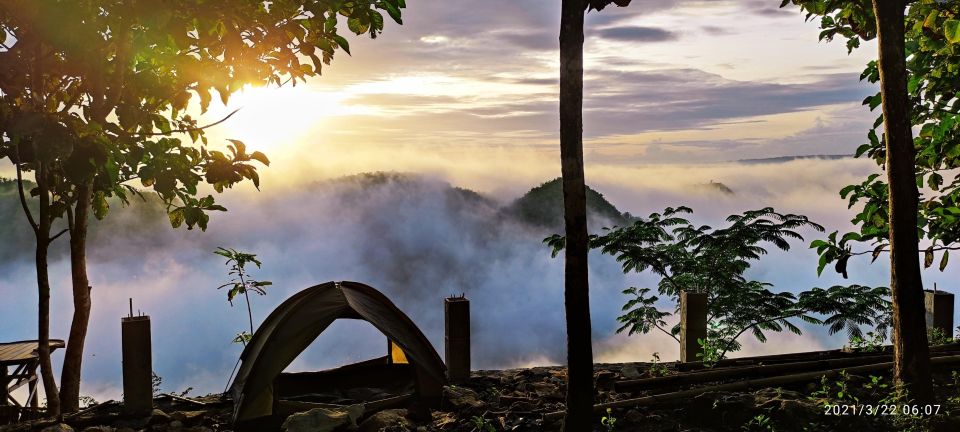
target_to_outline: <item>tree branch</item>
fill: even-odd
[[[69,232],[71,230],[67,229],[63,229],[58,233],[50,238],[49,241],[51,243],[65,233]]]
[[[659,325],[655,323],[654,322],[654,326],[672,338],[678,343],[680,343],[680,340],[675,336],[671,333],[667,331]]]
[[[774,318],[762,321],[758,321],[745,327],[739,332],[731,339],[727,343],[724,349],[720,354],[718,358],[722,359],[732,346],[734,341],[740,337],[744,333],[752,328],[765,324],[777,321],[795,317],[804,313],[803,311],[799,311],[793,314],[783,315]]]
[[[141,133],[137,133],[129,134],[132,136],[164,136],[176,133],[188,133],[194,131],[201,131],[208,128],[218,125],[224,122],[230,118],[242,108],[237,108],[225,117],[220,120],[210,124],[203,126],[196,127],[192,128],[178,129],[167,132]]]
[[[39,232],[39,227],[29,208],[24,191],[22,176],[22,172],[19,161],[19,145],[15,145],[14,150],[17,155],[17,160],[15,164],[17,177],[18,189],[20,201],[22,207],[32,228],[37,235]]]

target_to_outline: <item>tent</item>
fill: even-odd
[[[410,318],[394,305],[384,294],[362,283],[344,281],[325,283],[308,288],[292,296],[277,307],[256,330],[240,357],[242,364],[230,388],[234,403],[234,422],[240,422],[272,416],[280,399],[278,384],[285,375],[287,382],[302,386],[308,383],[327,385],[364,380],[386,379],[399,376],[407,372],[419,400],[437,401],[446,381],[446,367],[432,345]],[[336,319],[361,319],[370,323],[387,337],[390,349],[385,357],[340,368],[353,374],[350,380],[343,380],[321,373],[286,374],[282,371],[321,334]],[[393,369],[374,371],[379,367],[388,367]]]

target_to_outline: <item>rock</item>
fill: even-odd
[[[595,373],[595,381],[598,388],[602,388],[610,390],[614,389],[614,383],[617,375],[613,372],[608,370],[601,370]]]
[[[509,405],[509,411],[514,412],[531,412],[536,410],[536,406],[531,401],[527,401],[519,400]]]
[[[530,388],[531,392],[542,398],[564,399],[565,395],[560,391],[559,386],[553,384],[542,382],[531,383]]]
[[[330,432],[344,428],[356,428],[356,420],[363,415],[363,405],[354,405],[342,410],[337,410],[321,408],[317,408],[304,412],[291,415],[284,421],[282,427],[284,431],[291,432]]]
[[[203,419],[206,415],[206,411],[177,411],[170,414],[170,418],[174,420],[182,422],[185,424],[190,424],[195,423]]]
[[[454,411],[465,410],[482,410],[486,405],[480,399],[479,395],[474,391],[467,388],[455,386],[445,386],[443,390],[443,403],[449,407]]]
[[[635,379],[641,377],[641,374],[637,368],[633,366],[626,366],[621,369],[621,375],[626,379]]]
[[[455,415],[451,413],[447,412],[434,411],[432,414],[432,425],[438,429],[445,430],[447,426],[455,424],[457,419]]]
[[[170,416],[163,411],[158,409],[154,409],[151,413],[147,424],[152,426],[153,425],[169,423],[171,419]]]
[[[644,419],[644,415],[639,412],[638,410],[634,409],[630,409],[624,414],[624,418],[625,422],[631,423],[633,424],[637,424],[641,423]]]
[[[391,409],[375,413],[362,423],[359,428],[360,432],[378,432],[385,428],[391,427],[406,430],[413,426],[411,422],[406,418],[407,410],[403,409]]]
[[[61,423],[55,425],[49,426],[42,429],[41,432],[74,432],[73,428],[66,424]]]
[[[92,426],[86,428],[81,431],[84,432],[117,432],[117,430],[112,427],[108,426]]]
[[[169,423],[168,428],[174,430],[179,430],[183,428],[183,422],[182,422],[178,420],[174,420]]]
[[[718,392],[705,392],[684,403],[683,409],[691,420],[699,424],[712,426],[719,425],[742,424],[748,422],[753,416],[752,412],[755,406],[753,394]]]
[[[813,404],[808,402],[790,399],[784,400],[775,399],[768,402],[765,405],[773,405],[771,412],[771,417],[781,424],[807,424],[816,419],[822,416],[822,410]],[[760,405],[761,409],[764,405]]]

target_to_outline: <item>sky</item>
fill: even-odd
[[[405,11],[403,27],[388,22],[381,38],[351,37],[352,57],[340,52],[322,76],[295,87],[247,89],[224,106],[215,101],[200,123],[216,121],[239,107],[238,114],[209,131],[211,146],[223,146],[226,138],[239,139],[272,158],[271,167],[261,169],[261,191],[244,184],[217,198],[231,211],[214,215],[207,233],[169,229],[162,214],[146,223],[139,212],[113,208],[103,235],[93,238],[88,258],[95,302],[81,392],[103,400],[120,396],[118,317],[125,315],[128,297],[154,320],[154,364],[168,391],[195,387],[198,394],[221,391],[240,350],[228,342],[245,324],[243,310],[226,304],[223,292],[215,289],[227,275],[220,258],[209,253],[219,245],[257,252],[265,265],[258,275],[275,283],[267,296],[254,298],[254,319],[259,321],[290,294],[327,280],[357,280],[381,289],[415,320],[442,354],[442,296],[465,292],[475,305],[474,366],[482,369],[563,362],[562,264],[539,242],[547,233],[509,224],[497,225],[497,210],[530,188],[559,175],[557,95],[559,2],[551,0],[487,0],[466,11],[464,1],[412,0]],[[587,181],[621,209],[640,216],[681,204],[694,207],[696,221],[718,225],[730,213],[767,206],[808,216],[832,230],[848,230],[853,213],[837,195],[840,188],[878,170],[871,161],[850,159],[745,164],[734,161],[796,155],[850,154],[863,140],[876,115],[860,105],[877,88],[859,81],[859,74],[877,48],[869,42],[849,56],[842,43],[819,43],[817,26],[773,0],[637,0],[629,7],[587,14],[584,144]],[[667,337],[615,335],[623,288],[657,283],[650,275],[623,275],[612,258],[595,255],[591,259],[591,302],[597,361],[648,361],[656,351],[666,360],[677,359],[677,345]],[[886,284],[885,262],[853,261],[848,282],[828,271],[817,277],[815,253],[805,247],[815,232],[788,253],[774,252],[752,268],[750,275],[789,292],[841,283]],[[384,345],[369,326],[339,322],[291,366],[295,371],[329,367],[379,354]],[[35,299],[25,294],[36,281],[28,259],[0,263],[0,298],[0,314],[13,324],[0,327],[0,340],[29,339],[34,333]],[[847,339],[807,326],[804,336],[782,335],[765,344],[747,342],[743,354],[836,348]],[[416,181],[368,191],[341,177],[376,171],[408,172]],[[492,208],[451,208],[445,197],[450,186],[473,189],[493,200]],[[69,265],[60,257],[50,267],[55,290],[69,287]],[[705,195],[694,186],[716,180],[734,189],[734,196]],[[54,317],[70,316],[69,296],[54,296]],[[924,273],[925,283],[956,280],[956,270]],[[66,336],[70,320],[55,319],[52,334]],[[0,164],[0,175],[9,175],[10,165]]]
[[[253,89],[233,97],[227,108],[214,106],[205,117],[212,121],[239,107],[239,113],[211,133],[211,138],[235,138],[264,151],[281,167],[282,179],[268,174],[266,181],[289,182],[374,169],[438,173],[476,187],[494,187],[502,169],[531,179],[558,174],[558,51],[559,2],[551,0],[489,0],[480,9],[465,11],[462,2],[411,1],[405,13],[403,27],[389,22],[381,38],[351,38],[352,57],[340,52],[321,77],[295,87]],[[778,9],[778,2],[769,0],[703,1],[653,0],[588,14],[585,47],[585,157],[589,174],[613,165],[711,162],[805,154],[848,154],[865,140],[865,130],[876,116],[859,103],[876,88],[859,80],[860,71],[876,51],[871,42],[849,56],[843,43],[818,43],[818,28],[796,9]]]

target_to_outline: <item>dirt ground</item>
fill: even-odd
[[[624,407],[597,414],[594,431],[948,431],[960,431],[960,376],[955,371],[941,369],[935,375],[937,405],[920,407],[898,398],[889,377],[844,375],[831,379],[747,392],[707,391],[672,401],[637,407]],[[290,424],[289,432],[357,430],[397,432],[401,431],[434,432],[560,431],[561,423],[548,413],[563,412],[566,370],[560,366],[474,372],[470,381],[461,385],[445,387],[441,407],[432,411],[430,418],[417,417],[404,408],[366,413],[352,421],[330,428]],[[0,427],[1,432],[43,431],[116,432],[160,431],[185,432],[230,431],[231,401],[212,395],[186,400],[159,396],[152,416],[134,418],[123,416],[119,403],[109,402],[91,408],[86,412],[66,418],[63,422],[39,421]],[[615,386],[621,380],[681,374],[670,364],[629,363],[595,365],[596,403],[606,403],[690,388],[680,387],[628,391]]]

